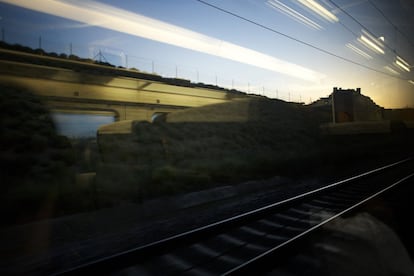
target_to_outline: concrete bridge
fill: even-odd
[[[172,112],[181,109],[225,102],[245,95],[218,88],[211,88],[194,84],[184,80],[163,78],[156,75],[137,72],[129,70],[72,60],[32,54],[8,50],[0,49],[0,83],[24,88],[41,97],[51,110],[59,112],[97,114],[113,115],[116,120],[145,120],[150,121],[155,114]],[[178,85],[173,82],[182,83],[185,85]]]

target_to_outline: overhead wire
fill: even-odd
[[[374,38],[378,37],[377,36],[377,35],[370,31],[367,27],[341,7],[332,0],[326,0],[328,1],[339,10],[350,18],[355,22],[369,35]],[[356,37],[358,38],[360,35],[356,33],[339,20],[340,25],[342,25],[342,26]],[[396,50],[392,48],[383,41],[382,44],[386,46],[391,52],[396,53]],[[388,63],[390,61],[383,58],[381,56],[381,59]]]
[[[368,1],[372,7],[374,7],[384,18],[390,25],[406,39],[410,45],[414,48],[414,44],[408,36],[400,30],[400,28],[393,23],[385,14],[381,9],[380,10],[376,4],[375,4],[370,0],[368,0]]]
[[[367,32],[372,36],[376,37],[376,35],[374,34],[365,27],[361,22],[351,15],[346,11],[338,5],[332,0],[328,0],[328,1],[358,24],[360,26]],[[369,3],[385,18],[388,22],[390,24],[397,30],[398,30],[398,27],[393,24],[378,7],[374,4],[373,4],[371,0],[368,0]],[[385,45],[390,51],[394,53],[397,57],[398,58],[396,49],[391,48],[388,44],[383,41],[383,45]],[[407,38],[408,42],[413,46],[414,46],[408,38],[407,36]],[[409,79],[403,79],[406,80],[411,80]]]
[[[350,14],[344,9],[337,4],[332,0],[328,0],[328,1],[343,13],[353,20],[356,23],[364,30],[369,34],[374,37],[378,37],[378,36],[371,32],[367,27],[354,17]],[[395,49],[392,48],[384,42],[383,44],[392,52],[395,52]]]
[[[244,21],[284,37],[311,48],[323,53],[334,57],[355,65],[359,66],[363,68],[395,78],[403,80],[410,80],[408,79],[399,77],[371,67],[366,65],[362,63],[357,62],[329,51],[317,46],[277,30],[273,28],[267,26],[248,18],[225,9],[213,4],[207,2],[203,0],[194,0],[204,5],[208,6],[226,14],[227,14]]]

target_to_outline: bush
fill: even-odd
[[[71,146],[67,138],[58,135],[49,112],[38,98],[25,90],[0,85],[0,177],[3,191],[0,196],[0,211],[3,219],[1,223],[12,223],[25,221],[42,217],[54,216],[58,213],[70,212],[62,209],[62,195],[59,191],[65,186],[71,186],[74,182],[74,173],[73,169],[74,157]],[[47,204],[51,208],[47,213],[44,209]]]

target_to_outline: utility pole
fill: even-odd
[[[335,111],[335,102],[334,97],[336,89],[334,87],[334,92],[332,93],[332,97],[331,101],[332,105],[332,112],[333,124],[337,123],[336,122]]]
[[[95,61],[98,56],[98,60],[100,63],[104,61],[105,62],[107,62],[106,58],[104,56],[101,51],[100,49],[98,53],[96,54],[98,55],[95,55],[94,59]]]

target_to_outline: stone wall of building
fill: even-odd
[[[346,89],[338,88],[334,87],[333,92],[331,95],[325,98],[322,98],[318,101],[312,104],[311,106],[316,108],[332,106],[332,98],[334,103],[334,110],[333,114],[335,119],[333,120],[337,123],[353,122],[366,121],[378,121],[384,119],[384,109],[376,104],[372,99],[368,97],[361,94],[361,88],[351,89]]]

